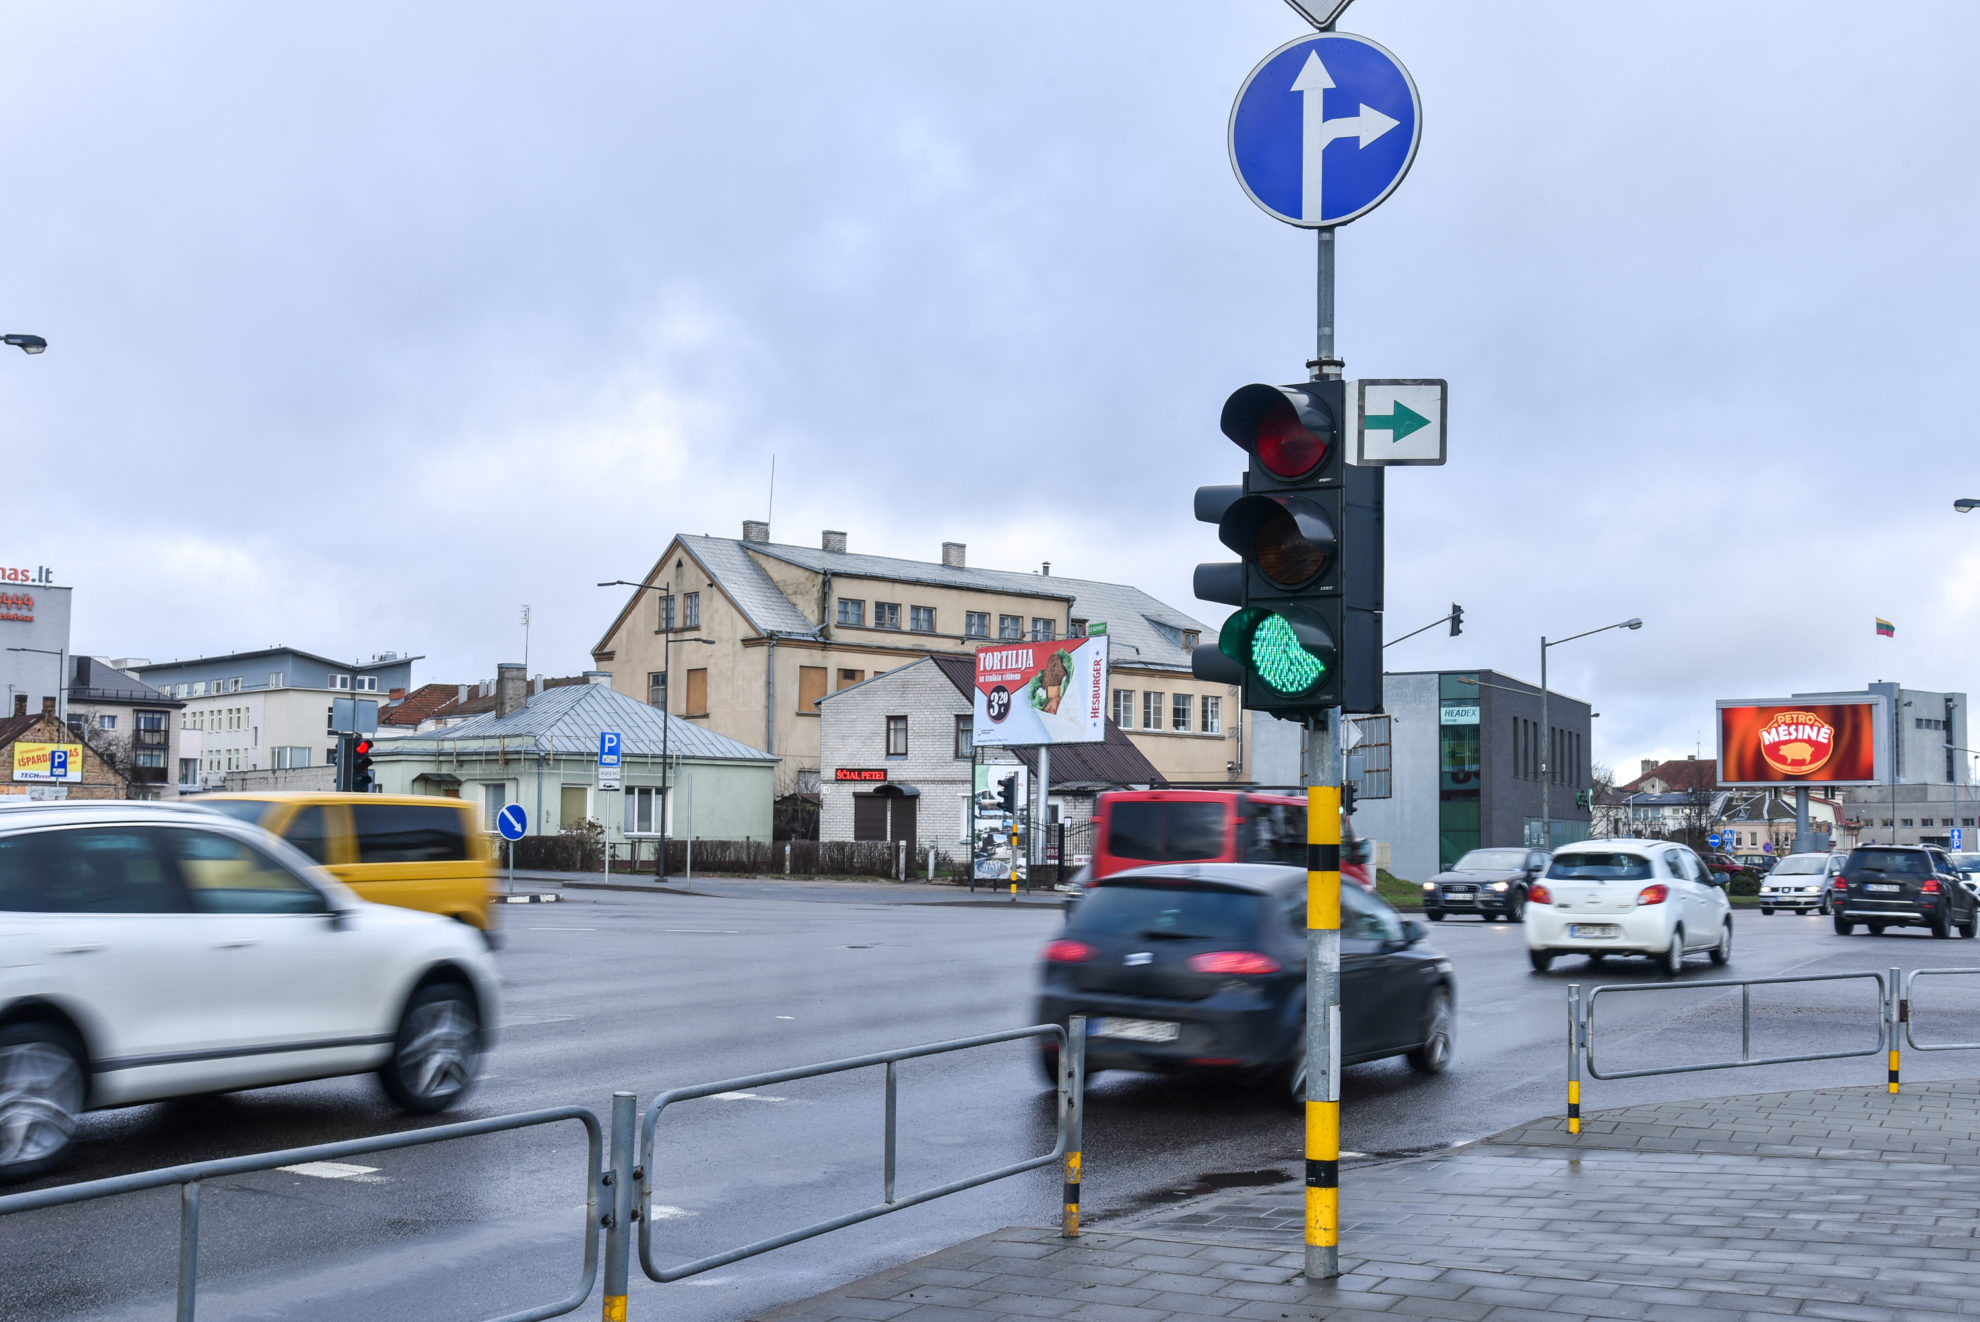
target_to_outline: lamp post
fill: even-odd
[[[1980,499],[1968,498],[1959,498],[1952,503],[1956,512],[1965,513],[1970,513],[1976,508],[1980,508]]]
[[[9,646],[7,650],[13,652],[29,652],[58,656],[58,672],[56,690],[58,720],[66,720],[66,704],[64,698],[67,688],[65,681],[67,676],[66,655],[65,649],[46,649],[23,646]]]
[[[1540,848],[1551,849],[1550,812],[1550,780],[1553,769],[1549,755],[1551,748],[1551,732],[1548,721],[1547,652],[1552,647],[1616,628],[1635,630],[1642,628],[1641,618],[1633,618],[1552,641],[1542,635],[1540,658],[1541,793]]]
[[[20,333],[7,333],[0,336],[0,343],[17,347],[29,355],[37,355],[46,351],[47,341],[39,335]]]
[[[639,590],[659,591],[667,605],[662,609],[667,625],[663,630],[662,711],[662,770],[661,801],[658,815],[660,841],[656,867],[656,884],[665,884],[667,876],[668,822],[670,802],[670,777],[669,740],[671,721],[671,646],[675,640],[672,601],[674,595],[670,587],[624,580],[601,581],[598,586],[629,586]],[[701,637],[680,639],[684,643],[714,645],[714,640]]]

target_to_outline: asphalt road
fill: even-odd
[[[1061,921],[1058,912],[913,886],[697,882],[692,896],[573,891],[565,904],[508,907],[507,1028],[462,1119],[575,1102],[605,1114],[615,1088],[649,1098],[663,1089],[1028,1023],[1034,956]],[[570,1124],[350,1159],[368,1171],[273,1172],[216,1180],[206,1188],[199,1318],[479,1318],[554,1299],[574,1284],[581,1256],[583,1141]],[[675,1262],[879,1200],[882,1079],[867,1071],[683,1104],[661,1118],[656,1253]],[[1454,919],[1431,930],[1458,970],[1460,1019],[1457,1063],[1443,1078],[1420,1080],[1399,1061],[1350,1068],[1344,1080],[1344,1146],[1365,1155],[1404,1152],[1474,1139],[1563,1108],[1566,984],[1667,987],[1645,964],[1558,964],[1548,976],[1529,972],[1518,928]],[[1093,1223],[1197,1192],[1288,1179],[1300,1149],[1298,1121],[1252,1090],[1213,1083],[1110,1074],[1095,1081],[1087,1105],[1086,1207]],[[664,1287],[634,1278],[632,1316],[727,1322],[1005,1224],[1049,1222],[1056,1214],[1056,1173],[1047,1169]],[[161,1191],[13,1218],[0,1236],[0,1318],[117,1319],[170,1315],[177,1196]],[[60,1182],[410,1127],[361,1078],[93,1115]],[[1053,1110],[1028,1046],[1012,1045],[901,1066],[899,1189],[906,1192],[1050,1148]],[[1980,967],[1980,943],[1907,935],[1836,937],[1824,921],[1741,912],[1731,975],[1751,977],[1905,967]],[[1739,1054],[1738,994],[1683,990],[1601,998],[1597,1057],[1609,1070]],[[1874,1046],[1874,994],[1865,982],[1755,989],[1752,1054],[1796,1054]],[[1866,1058],[1587,1084],[1586,1106],[1880,1080],[1882,1059]],[[1947,981],[1922,998],[1920,1029],[1943,1040],[1980,1040],[1980,997]],[[1910,1078],[1971,1077],[1973,1055],[1910,1055]],[[1717,976],[1700,957],[1681,982]]]

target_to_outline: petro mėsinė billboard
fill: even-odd
[[[1791,700],[1721,700],[1717,703],[1719,784],[1730,788],[1790,785],[1866,785],[1882,783],[1879,740],[1884,705],[1882,698]]]

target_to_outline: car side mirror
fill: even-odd
[[[1425,940],[1429,934],[1426,926],[1420,922],[1412,919],[1405,919],[1402,923],[1403,938],[1400,946],[1406,949]]]
[[[332,909],[326,912],[327,923],[331,930],[336,931],[348,930],[352,926],[353,918],[352,910]]]

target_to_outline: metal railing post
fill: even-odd
[[[1741,1062],[1745,1063],[1751,1060],[1750,1040],[1751,1036],[1750,991],[1750,984],[1741,984],[1741,1033],[1742,1049]]]
[[[895,1202],[897,1137],[897,1062],[889,1060],[885,1066],[884,1135],[884,1201],[890,1205]]]
[[[1086,1016],[1070,1015],[1065,1045],[1060,1062],[1060,1112],[1064,1153],[1063,1168],[1062,1238],[1078,1238],[1082,1179],[1083,1105],[1086,1035]]]
[[[636,1097],[632,1092],[621,1091],[613,1093],[608,1168],[597,1177],[609,1190],[609,1210],[600,1219],[606,1233],[602,1322],[626,1322],[635,1166]]]
[[[1569,1027],[1568,1040],[1567,1129],[1572,1136],[1581,1133],[1580,1105],[1580,1087],[1581,1011],[1581,989],[1579,984],[1569,984],[1568,991]]]
[[[197,1257],[199,1230],[201,1183],[195,1179],[181,1184],[181,1209],[179,1265],[176,1322],[194,1322],[196,1301]]]
[[[1908,1005],[1904,996],[1901,970],[1893,967],[1889,972],[1889,1043],[1887,1089],[1890,1094],[1897,1094],[1900,1089],[1900,1025],[1908,1019]]]

